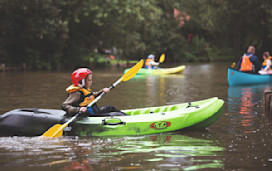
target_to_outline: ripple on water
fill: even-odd
[[[142,164],[150,161],[150,165],[146,166],[146,169],[158,168],[169,169],[171,168],[182,169],[193,166],[203,164],[210,164],[210,167],[222,167],[222,162],[217,162],[218,158],[224,149],[221,147],[214,145],[214,141],[185,136],[176,134],[164,134],[162,135],[143,136],[133,137],[80,137],[63,137],[54,139],[37,137],[4,137],[0,138],[0,146],[1,156],[6,156],[6,159],[0,159],[1,166],[10,166],[19,168],[23,166],[36,166],[45,167],[47,166],[61,168],[70,168],[72,164],[81,165],[90,165],[94,168],[99,168],[103,166],[110,168],[112,164],[117,168],[129,168],[140,169]],[[216,159],[207,161],[205,158],[208,156]]]

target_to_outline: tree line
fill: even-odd
[[[233,1],[225,0],[196,0],[192,1],[182,0],[76,0],[0,0],[0,62],[15,66],[24,63],[34,69],[54,69],[75,67],[84,65],[90,62],[97,61],[101,56],[95,50],[102,40],[104,48],[116,49],[115,58],[125,60],[136,60],[143,58],[152,53],[158,56],[162,53],[166,53],[166,60],[172,62],[191,62],[238,59],[250,44],[257,48],[257,55],[261,56],[263,51],[270,51],[272,32],[271,26],[272,22],[272,2],[268,0],[237,0]]]

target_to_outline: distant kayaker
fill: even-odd
[[[97,49],[98,53],[103,54],[101,55],[107,54],[111,54],[112,53],[111,50],[103,48],[103,41],[98,41]]]
[[[239,71],[251,73],[258,73],[259,69],[260,71],[260,66],[258,57],[254,55],[255,53],[255,47],[253,46],[249,46],[247,52],[248,53],[246,53],[241,57],[239,62],[238,64],[238,68],[237,68]]]
[[[272,67],[271,62],[272,58],[269,53],[268,51],[267,51],[263,53],[263,58],[264,60],[262,64],[262,69],[258,72],[261,74],[272,74]]]
[[[62,105],[62,109],[66,111],[68,116],[72,116],[76,114],[77,113],[81,112],[86,116],[91,116],[104,114],[108,113],[108,115],[126,115],[117,109],[113,106],[106,106],[99,108],[98,109],[97,103],[90,107],[87,107],[88,103],[89,104],[97,97],[103,92],[109,93],[111,89],[107,88],[104,88],[97,92],[94,92],[90,89],[92,84],[92,71],[86,68],[79,68],[72,73],[72,82],[73,84],[69,86],[66,90],[68,94],[68,98],[64,101]],[[113,112],[115,113],[110,113]]]
[[[153,61],[155,60],[155,56],[152,54],[151,54],[147,56],[149,57],[146,59],[145,66],[146,69],[152,69],[157,68],[160,63],[158,62]]]
[[[98,44],[96,49],[99,54],[104,55],[105,55],[107,60],[110,61],[110,60],[114,60],[116,58],[112,55],[115,54],[116,54],[116,49],[117,48],[113,47],[113,51],[108,49],[103,48],[103,41],[98,41]]]

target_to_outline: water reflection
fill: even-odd
[[[108,105],[113,105],[120,109],[134,108],[172,104],[200,100],[216,96],[221,98],[228,102],[220,119],[205,132],[201,131],[186,132],[190,137],[182,135],[164,134],[155,136],[102,138],[94,137],[65,137],[61,139],[42,141],[34,138],[18,137],[0,137],[0,160],[1,170],[9,171],[18,170],[36,171],[59,170],[129,170],[195,170],[203,168],[218,168],[226,170],[272,170],[272,144],[271,140],[272,132],[271,126],[266,125],[267,120],[262,116],[263,110],[262,97],[266,87],[271,89],[272,85],[265,85],[242,87],[233,87],[228,89],[226,76],[229,63],[216,63],[202,64],[189,64],[184,72],[184,75],[175,75],[155,76],[147,81],[146,75],[141,78],[137,76],[126,82],[122,83],[99,101],[99,106]],[[0,97],[0,114],[13,109],[29,107],[60,109],[61,104],[66,97],[65,89],[71,82],[70,76],[72,71],[67,72],[29,72],[23,73],[9,72],[0,74]],[[117,70],[95,69],[93,88],[95,92],[103,87],[110,85],[123,75],[123,69]],[[158,91],[150,96],[152,85]],[[250,102],[246,101],[251,93]],[[248,131],[252,133],[244,133]]]
[[[144,98],[146,107],[147,106],[157,106],[169,104],[173,104],[180,103],[180,101],[178,102],[169,103],[169,99],[171,101],[181,98],[176,98],[176,96],[183,96],[183,94],[181,90],[184,83],[185,76],[182,74],[172,74],[168,75],[136,75],[133,79],[138,81],[143,83],[141,84],[145,84],[144,89],[145,87]]]
[[[232,120],[234,126],[235,125],[239,127],[239,125],[242,126],[241,130],[245,133],[255,133],[257,128],[254,117],[255,118],[260,117],[260,114],[258,114],[259,109],[262,104],[262,100],[264,92],[270,89],[272,86],[271,84],[265,84],[263,85],[246,86],[240,87],[229,87],[228,90],[228,116],[233,119]],[[229,132],[234,132],[234,130],[232,129],[238,130],[240,130],[236,128],[230,128]]]
[[[179,135],[164,134],[162,135],[148,136],[140,138],[134,138],[136,137],[129,138],[117,145],[115,149],[121,150],[116,152],[112,154],[121,156],[133,154],[133,157],[129,160],[133,162],[135,161],[137,165],[141,166],[143,162],[150,162],[146,170],[154,168],[165,170],[174,169],[180,169],[189,170],[199,168],[219,168],[223,167],[223,161],[218,160],[216,156],[220,156],[220,152],[224,151],[222,147],[215,146],[212,141],[203,139],[188,137],[189,136]],[[209,156],[216,159],[205,159]],[[140,157],[142,161],[137,162]],[[135,139],[132,142],[131,139]]]
[[[46,139],[39,137],[0,137],[0,152],[1,156],[5,156],[0,159],[1,166],[9,168],[10,166],[15,170],[24,166],[38,166],[41,168],[45,167],[49,167],[53,169],[61,167],[68,168],[73,165],[79,162],[84,162],[86,160],[86,156],[91,156],[92,154],[99,153],[105,146],[110,145],[122,140],[123,139],[118,138],[114,139],[106,138],[92,138],[88,139],[86,138],[82,139],[78,137],[62,137],[54,139]],[[103,157],[96,162],[99,163],[99,167],[101,167],[100,161]]]
[[[149,170],[156,169],[161,170],[178,169],[189,170],[203,168],[222,168],[224,165],[220,158],[223,148],[215,145],[214,141],[190,137],[183,135],[167,133],[169,134],[134,137],[91,137],[87,138],[75,137],[64,137],[56,139],[41,139],[37,137],[30,138],[26,137],[4,137],[0,138],[0,151],[1,157],[0,162],[2,166],[7,168],[11,167],[14,169],[24,166],[38,166],[43,168],[50,167],[51,169],[72,170],[91,170],[104,169],[108,170],[139,169],[144,169]]]

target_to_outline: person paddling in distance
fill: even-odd
[[[249,46],[247,52],[248,53],[246,53],[241,57],[239,62],[238,64],[238,68],[237,68],[239,71],[251,73],[258,73],[259,69],[260,71],[260,66],[258,57],[256,56],[255,55],[255,47],[253,46]]]
[[[158,62],[153,61],[155,60],[155,56],[152,54],[151,54],[147,56],[149,57],[146,59],[145,66],[146,69],[154,69],[158,67],[160,63]]]
[[[110,92],[110,88],[104,88],[97,92],[94,92],[90,89],[92,84],[92,71],[86,68],[79,68],[72,73],[72,82],[73,84],[69,86],[65,91],[69,94],[68,95],[67,99],[63,102],[62,107],[63,110],[67,112],[66,116],[72,116],[80,112],[81,113],[85,116],[106,115],[104,116],[116,115],[114,116],[126,115],[126,114],[117,109],[113,106],[109,106],[111,105],[100,107],[99,109],[96,103],[91,106],[92,107],[88,107],[86,106],[90,103],[103,92],[109,93]]]
[[[262,64],[262,69],[258,72],[261,74],[272,74],[272,67],[271,62],[272,58],[269,53],[268,51],[263,53],[263,58],[264,60]]]

